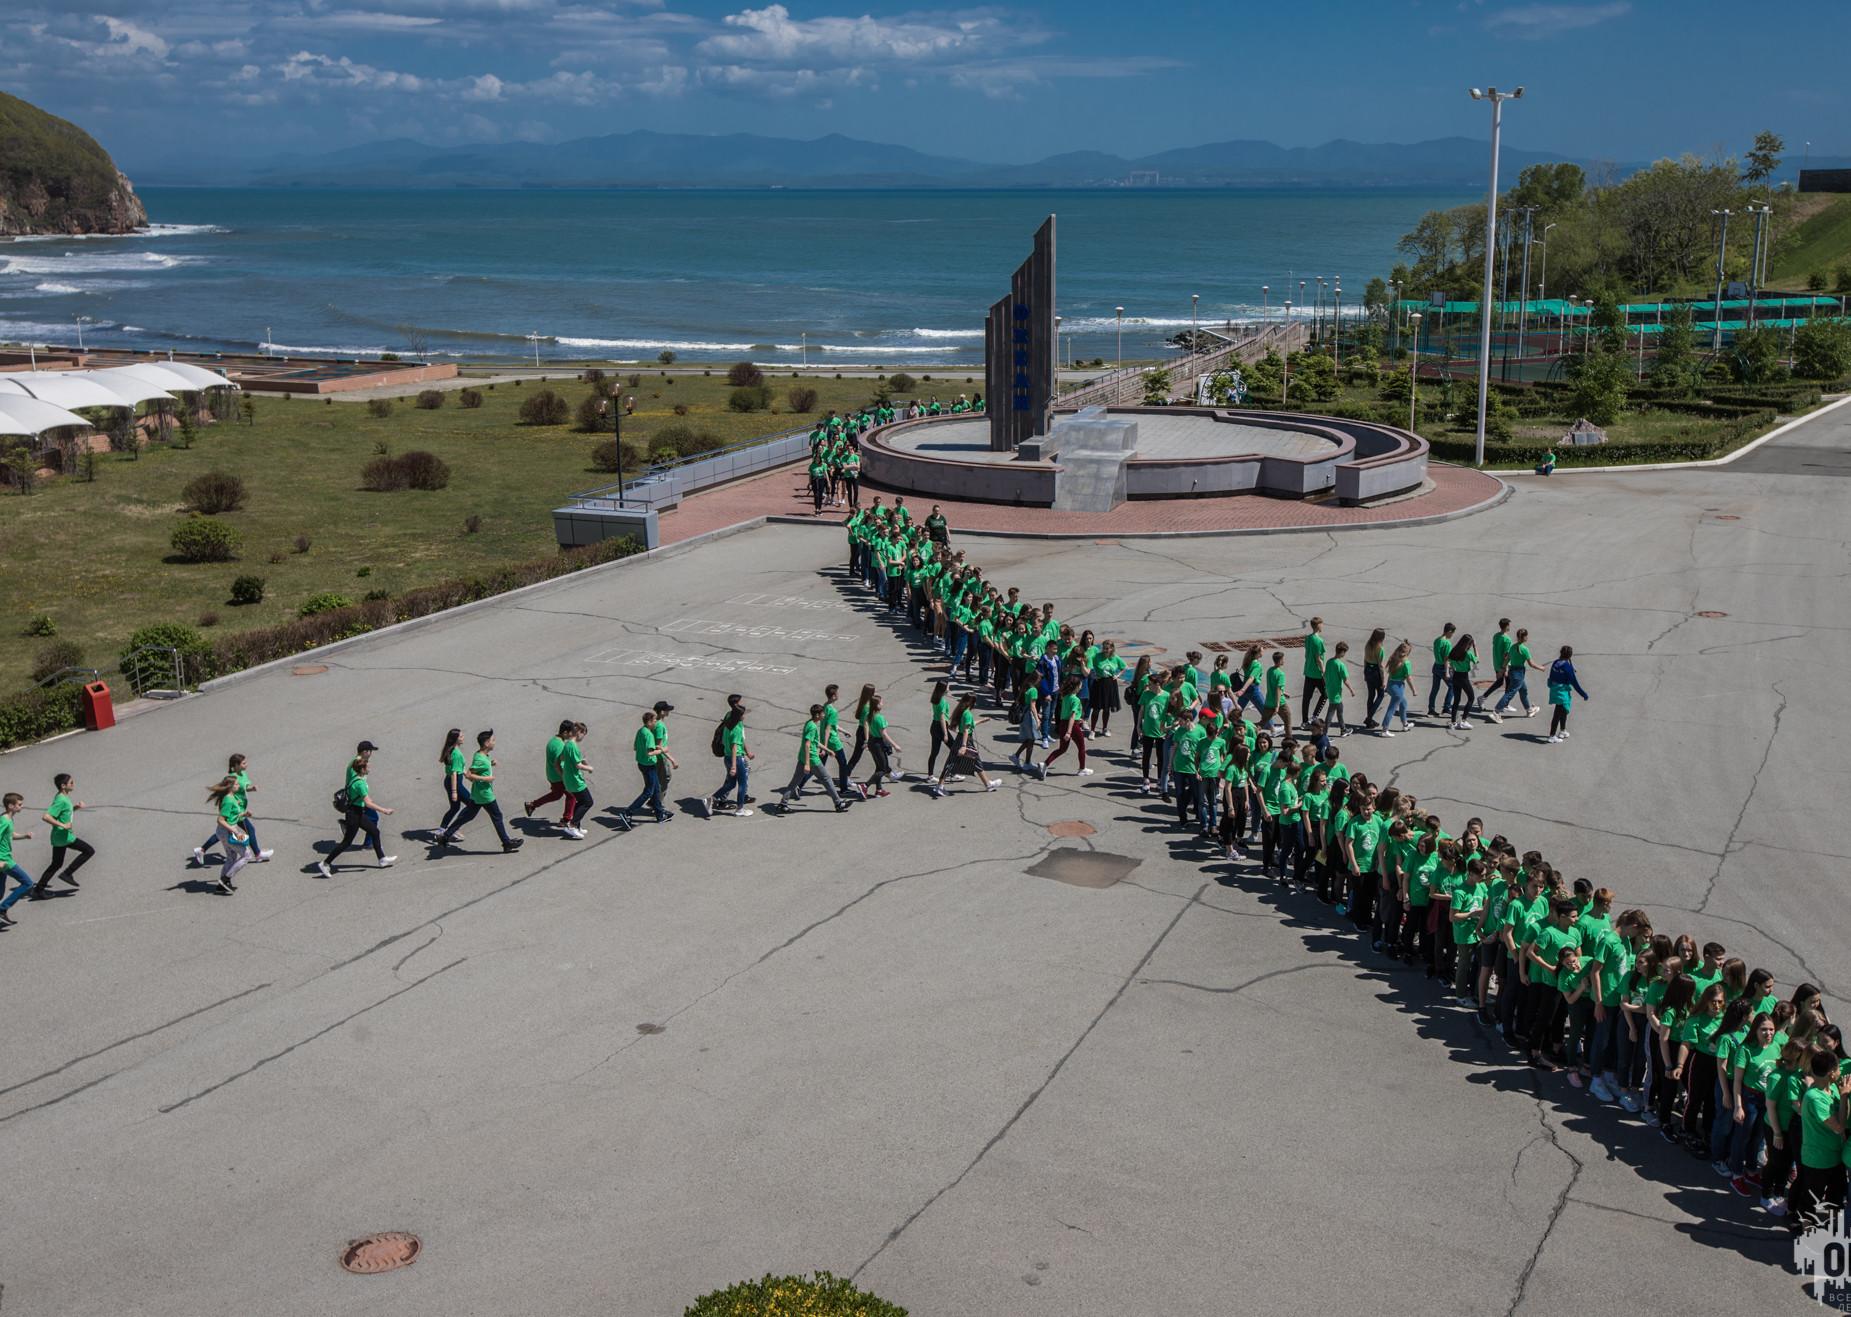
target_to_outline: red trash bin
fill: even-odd
[[[108,685],[100,680],[84,685],[82,693],[82,703],[86,729],[93,731],[107,729],[115,724],[112,699]]]

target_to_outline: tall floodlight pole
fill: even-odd
[[[1334,279],[1333,292],[1332,345],[1333,357],[1333,367],[1340,367],[1341,337],[1341,279],[1339,275]]]
[[[1198,314],[1199,294],[1191,294],[1191,330],[1190,351],[1192,355],[1200,351],[1198,320]]]
[[[526,336],[533,345],[534,357],[534,364],[537,370],[540,364],[539,348],[542,337],[538,330]]]
[[[1728,207],[1711,211],[1712,215],[1721,217],[1716,265],[1716,288],[1714,304],[1714,317],[1712,351],[1720,351],[1722,343],[1722,299],[1725,275],[1725,258],[1728,222],[1732,212]]]
[[[1269,285],[1262,285],[1263,301],[1263,322],[1269,319],[1270,313],[1270,289]]]
[[[802,365],[807,369],[807,330],[800,331]]]
[[[79,341],[80,354],[85,351],[84,336],[83,326],[91,317],[81,314],[74,317],[76,325]]]
[[[1419,346],[1419,325],[1422,318],[1420,312],[1410,313],[1410,332],[1413,338],[1414,348],[1410,369],[1410,394],[1409,431],[1414,433],[1415,419],[1415,401],[1417,393]]]
[[[1117,320],[1117,368],[1121,371],[1123,366],[1122,355],[1122,320],[1125,308],[1121,305],[1114,308]]]
[[[1533,217],[1538,207],[1532,205],[1518,208],[1523,217],[1523,248],[1519,292],[1519,321],[1517,335],[1517,355],[1518,371],[1522,370],[1526,340],[1528,294],[1533,223]],[[1505,376],[1508,380],[1508,370]]]
[[[1494,85],[1486,90],[1472,88],[1469,93],[1474,100],[1490,100],[1492,108],[1490,169],[1485,230],[1485,253],[1480,318],[1479,386],[1475,446],[1475,465],[1483,467],[1484,458],[1489,375],[1489,355],[1491,331],[1490,307],[1495,255],[1492,240],[1495,231],[1498,194],[1498,170],[1502,105],[1505,100],[1520,99],[1525,89],[1520,85],[1510,92],[1502,93]]]

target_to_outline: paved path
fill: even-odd
[[[1179,500],[1127,501],[1105,515],[942,500],[938,501],[954,526],[970,531],[1070,536],[1152,535],[1295,529],[1315,530],[1385,524],[1452,515],[1495,501],[1503,492],[1502,484],[1494,477],[1468,468],[1431,464],[1429,488],[1417,495],[1360,508],[1245,495]],[[660,519],[662,541],[671,544],[761,516],[813,516],[807,476],[800,467],[790,467],[697,494]],[[864,482],[863,503],[879,493],[891,504],[893,493]],[[839,525],[846,514],[832,507],[814,519]],[[933,500],[905,495],[923,517]]]
[[[464,852],[430,859],[419,841],[440,807],[436,754],[444,728],[496,726],[506,799],[533,788],[543,732],[568,712],[587,720],[601,803],[629,796],[628,735],[642,706],[673,700],[680,797],[716,784],[706,736],[728,690],[747,695],[760,797],[790,770],[794,728],[824,682],[882,684],[911,767],[922,758],[924,657],[842,586],[838,533],[774,525],[675,554],[585,574],[329,654],[319,676],[276,669],[122,724],[0,758],[0,778],[41,808],[52,771],[75,772],[98,856],[78,895],[26,906],[0,943],[8,1016],[0,1063],[0,1159],[7,1188],[0,1266],[7,1315],[674,1314],[702,1290],[769,1270],[835,1269],[924,1315],[1602,1312],[1644,1293],[1653,1312],[1805,1313],[1780,1234],[1701,1165],[1557,1081],[1541,1082],[1407,972],[1371,956],[1312,903],[1207,857],[1129,786],[1121,737],[1102,742],[1101,772],[932,802],[910,786],[850,812],[677,822],[572,843],[536,832],[518,856],[499,855],[479,820]],[[1423,528],[1099,545],[973,538],[985,567],[1082,625],[1173,653],[1206,641],[1289,634],[1312,611],[1351,639],[1379,623],[1423,641],[1448,617],[1480,631],[1507,612],[1549,646],[1572,641],[1591,691],[1566,745],[1539,745],[1536,722],[1345,743],[1347,759],[1457,819],[1467,814],[1753,964],[1823,984],[1838,1015],[1851,999],[1838,737],[1851,715],[1841,655],[1851,613],[1842,481],[1731,469],[1529,482],[1491,513]],[[263,838],[279,855],[222,898],[185,861],[208,821],[202,794],[232,748],[251,755]],[[360,736],[372,737],[399,867],[313,876],[340,763]],[[346,1240],[382,1228],[419,1232],[424,1258],[390,1277],[349,1277],[334,1261]],[[1809,425],[1788,442],[1827,461],[1851,448],[1851,417]],[[1044,875],[1092,852],[1125,876],[1100,888]],[[1096,830],[1075,841],[1049,832],[1070,819]]]

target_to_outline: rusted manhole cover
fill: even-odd
[[[1262,649],[1276,648],[1280,649],[1303,648],[1304,636],[1290,636],[1288,637],[1258,638],[1247,640],[1211,641],[1200,642],[1205,650],[1216,653],[1240,653],[1257,646]]]
[[[1741,519],[1738,515],[1732,514],[1719,514],[1714,518],[1719,521],[1738,521]]]
[[[1083,837],[1095,835],[1096,830],[1092,825],[1082,820],[1060,820],[1047,825],[1048,832],[1055,837]]]
[[[667,1026],[659,1023],[644,1022],[636,1024],[635,1029],[638,1034],[647,1036],[660,1034],[665,1032]]]
[[[305,664],[294,666],[291,670],[291,675],[299,677],[318,675],[328,672],[328,666],[321,664]]]
[[[352,1274],[375,1274],[398,1269],[412,1264],[422,1252],[421,1241],[414,1235],[404,1232],[386,1232],[351,1241],[341,1256],[341,1265]]]
[[[1047,877],[1074,886],[1092,889],[1105,889],[1121,881],[1140,866],[1141,860],[1111,853],[1062,848],[1051,852],[1024,871],[1032,876]]]
[[[1717,610],[1702,610],[1695,615],[1700,618],[1711,619],[1723,618],[1728,616],[1728,612]]]

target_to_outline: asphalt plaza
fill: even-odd
[[[931,801],[913,782],[837,817],[818,796],[788,815],[612,828],[606,808],[636,793],[628,740],[642,708],[669,699],[682,802],[720,783],[707,738],[730,690],[746,695],[758,798],[790,776],[797,728],[827,682],[885,690],[909,768],[923,763],[928,656],[845,581],[839,531],[776,525],[556,583],[435,623],[333,650],[317,676],[276,668],[118,725],[0,758],[0,782],[42,809],[52,771],[77,773],[83,831],[101,850],[77,895],[26,906],[0,942],[10,1021],[0,1058],[0,1145],[8,1188],[0,1277],[7,1314],[676,1313],[699,1292],[768,1270],[835,1269],[920,1314],[1307,1312],[1596,1309],[1644,1292],[1655,1310],[1801,1311],[1783,1234],[1702,1165],[1556,1079],[1539,1080],[1409,972],[1376,960],[1312,901],[1211,859],[1126,777],[1126,721],[1097,746],[1100,772]],[[1247,539],[1073,543],[955,537],[990,576],[1073,622],[1175,654],[1232,637],[1291,635],[1311,613],[1356,645],[1374,624],[1423,644],[1449,618],[1485,637],[1500,614],[1532,629],[1540,656],[1570,642],[1590,692],[1565,746],[1539,743],[1544,719],[1343,742],[1346,760],[1416,793],[1450,822],[1471,814],[1657,917],[1844,1004],[1851,997],[1837,737],[1851,707],[1842,679],[1848,549],[1837,481],[1726,469],[1527,480],[1503,507],[1445,525]],[[421,843],[441,808],[437,753],[446,728],[496,728],[505,803],[539,788],[539,742],[567,714],[587,722],[600,822],[581,843],[536,831],[504,857],[479,819],[465,848],[434,858]],[[278,857],[220,897],[185,857],[209,827],[203,794],[232,749],[251,755],[257,826]],[[374,778],[399,866],[313,875],[341,765],[362,736],[380,743]],[[425,1250],[412,1268],[359,1278],[337,1265],[347,1241],[381,1229],[416,1232]],[[745,596],[808,601],[778,625],[856,640],[662,630],[677,619],[765,620]],[[1843,410],[1788,438],[1830,454],[1849,447]],[[1061,877],[1064,851],[1108,857],[1086,882]]]

